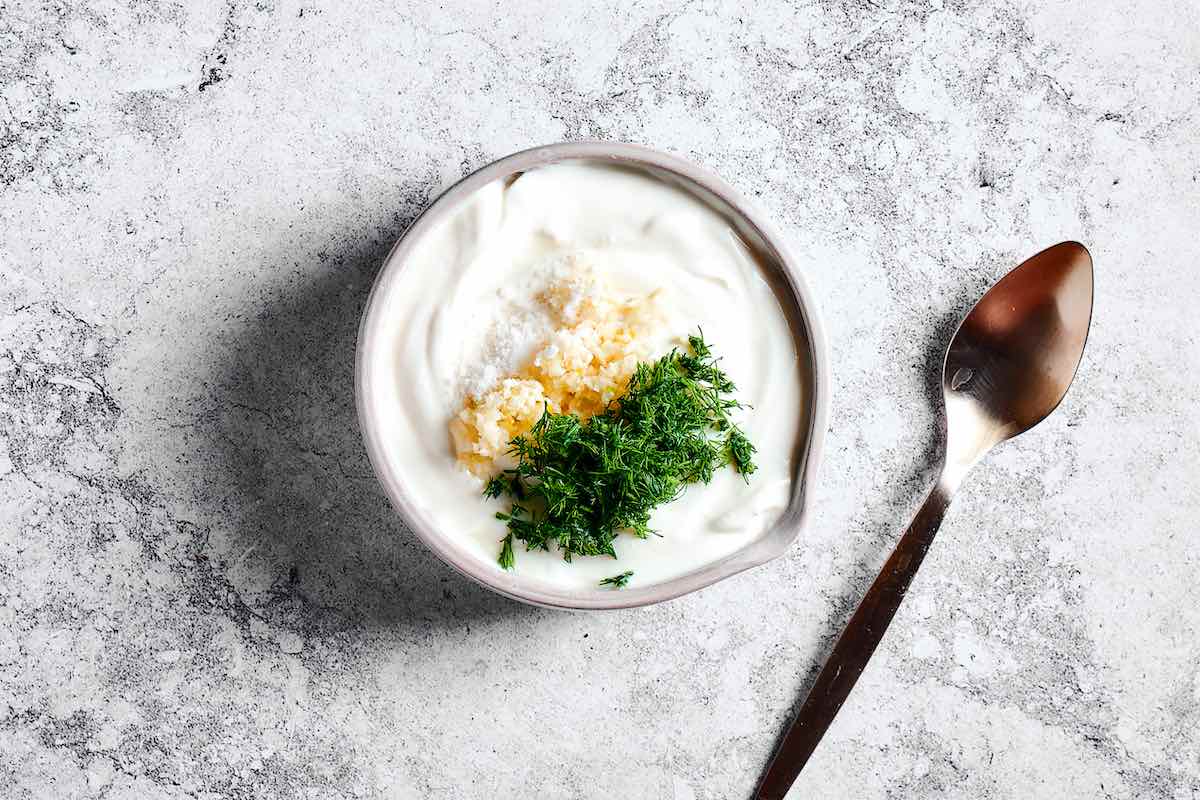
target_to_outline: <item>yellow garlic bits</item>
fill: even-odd
[[[615,297],[590,269],[573,260],[571,270],[551,281],[537,299],[556,326],[531,359],[517,374],[504,378],[487,391],[466,398],[463,409],[451,420],[450,428],[459,462],[473,473],[485,478],[509,463],[507,452],[511,438],[529,431],[547,407],[552,413],[573,413],[584,419],[601,411],[624,390],[638,362],[650,357],[639,344],[657,318],[654,295],[634,299]]]

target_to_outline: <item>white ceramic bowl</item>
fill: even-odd
[[[474,172],[441,194],[393,247],[375,281],[360,323],[356,357],[356,396],[359,421],[368,455],[381,485],[411,531],[447,564],[479,583],[506,596],[540,606],[573,609],[613,609],[645,605],[681,596],[782,555],[799,533],[807,518],[810,490],[816,474],[825,426],[829,387],[826,345],[814,300],[783,240],[766,217],[720,178],[688,162],[642,146],[607,142],[575,142],[542,146],[507,156]],[[800,359],[806,404],[795,412],[802,417],[791,501],[779,520],[759,538],[719,561],[660,584],[622,589],[551,590],[522,581],[519,571],[503,573],[484,563],[422,513],[407,492],[402,460],[382,438],[377,420],[383,412],[375,385],[384,379],[371,356],[389,347],[383,311],[417,242],[444,219],[459,203],[487,184],[541,166],[567,160],[599,161],[641,168],[688,191],[722,213],[757,254],[762,265],[776,281],[781,303],[790,315]]]

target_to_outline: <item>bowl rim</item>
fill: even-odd
[[[357,337],[355,359],[355,399],[360,432],[374,473],[390,502],[410,530],[448,566],[486,588],[509,598],[541,607],[574,610],[613,610],[659,603],[693,592],[782,555],[804,528],[811,513],[812,493],[821,460],[828,410],[830,381],[827,343],[816,301],[780,231],[762,210],[714,173],[683,159],[645,146],[620,142],[586,140],[542,145],[504,156],[466,175],[434,197],[394,244],[382,262],[363,307]],[[472,555],[453,546],[452,538],[442,534],[408,497],[402,480],[387,458],[370,404],[373,373],[364,366],[377,344],[384,318],[378,311],[380,299],[398,278],[414,246],[468,195],[496,180],[541,166],[568,160],[597,160],[668,172],[711,193],[756,233],[769,250],[791,292],[807,344],[810,372],[808,427],[798,454],[800,461],[787,518],[787,536],[773,537],[768,533],[730,555],[697,570],[657,584],[614,591],[595,590],[585,594],[570,590],[550,591],[521,583],[519,575],[499,572]]]

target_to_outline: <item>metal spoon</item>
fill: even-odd
[[[757,800],[778,800],[784,798],[853,688],[895,614],[938,529],[953,494],[968,470],[996,445],[1035,426],[1059,405],[1074,377],[1083,352],[1092,313],[1093,275],[1091,258],[1084,245],[1068,241],[1042,251],[1013,270],[984,295],[959,326],[944,360],[942,384],[947,420],[946,446],[941,472],[930,493],[844,629],[757,789]]]

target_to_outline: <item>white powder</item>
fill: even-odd
[[[580,253],[573,253],[554,261],[549,267],[546,291],[551,297],[550,305],[556,310],[561,321],[570,324],[578,322],[582,305],[587,300],[594,300],[600,291],[593,266]]]
[[[464,395],[477,398],[496,386],[500,380],[517,372],[551,331],[552,325],[546,314],[526,308],[510,307],[505,309],[504,315],[494,320],[488,329],[483,347],[474,362],[466,365],[461,374],[460,383],[461,390]]]
[[[581,252],[553,254],[530,269],[530,280],[520,291],[502,290],[498,304],[500,312],[487,329],[480,351],[461,369],[459,383],[461,395],[478,398],[494,387],[504,378],[516,374],[548,340],[560,321],[570,323],[577,321],[582,303],[596,294],[596,280],[592,266]]]

